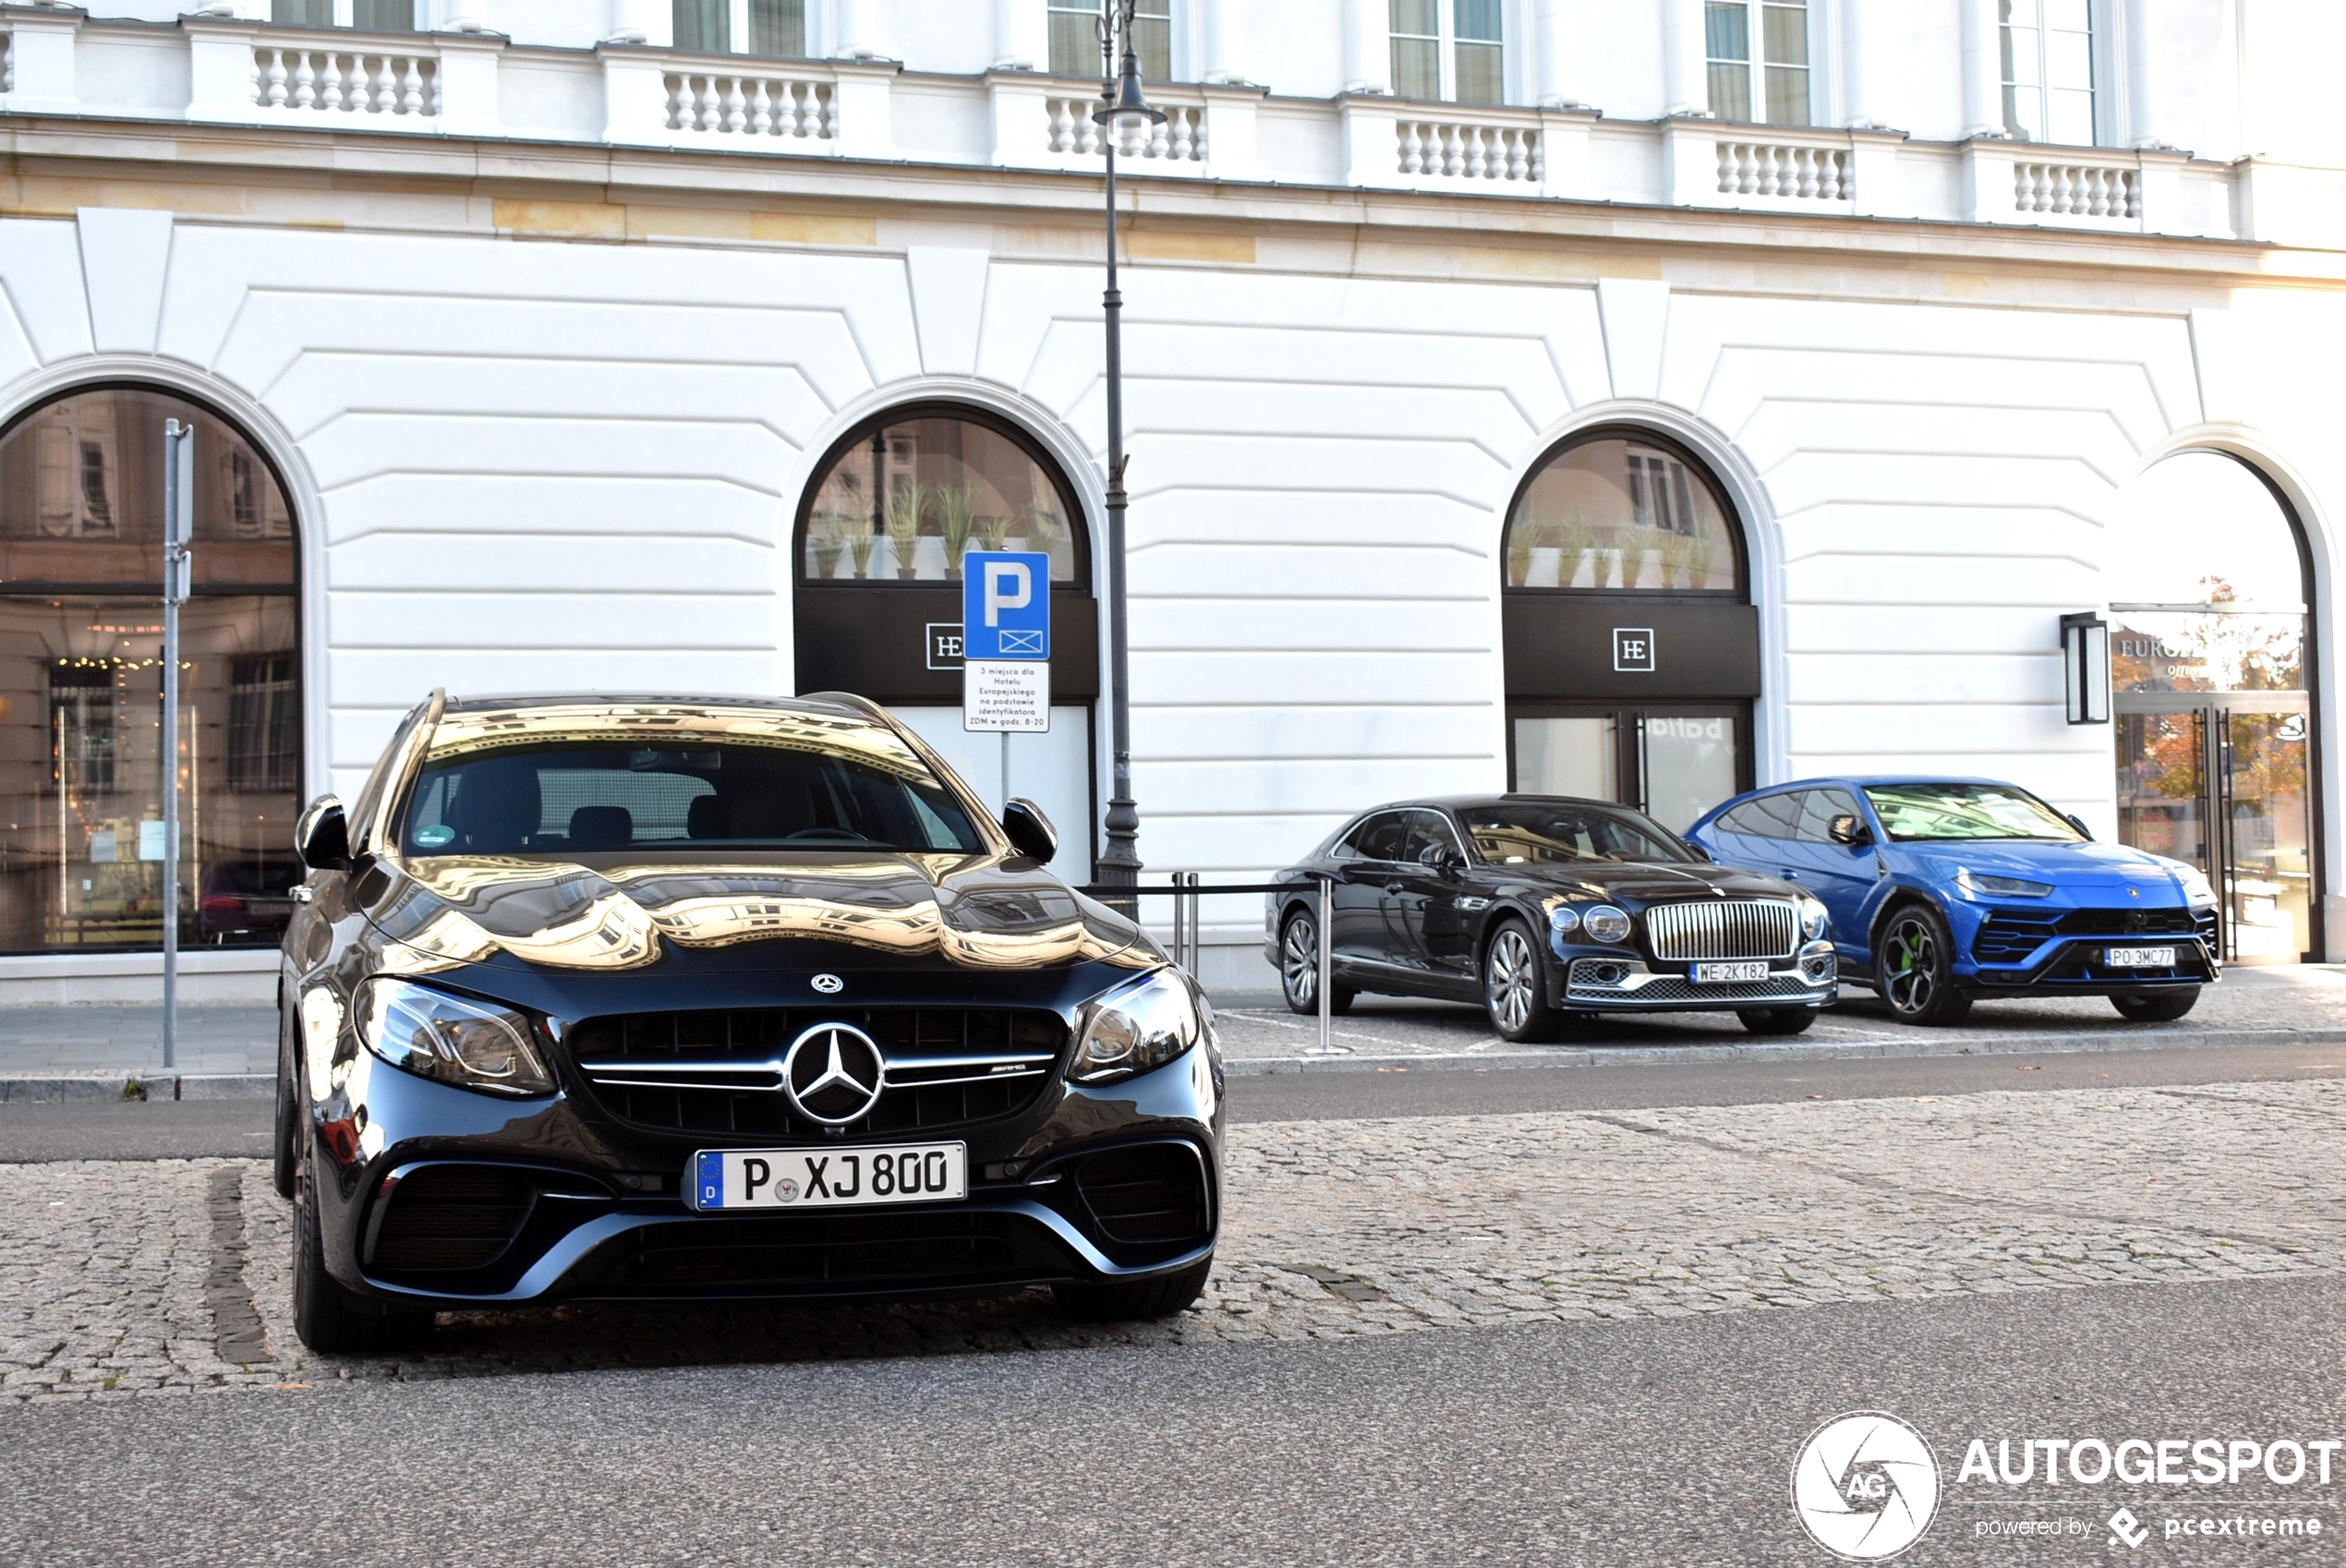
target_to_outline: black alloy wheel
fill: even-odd
[[[1176,1273],[1141,1281],[1087,1285],[1061,1284],[1051,1287],[1062,1314],[1080,1321],[1098,1322],[1166,1318],[1189,1308],[1202,1293],[1209,1278],[1213,1261],[1211,1258]]]
[[[1917,903],[1901,906],[1887,918],[1880,934],[1874,957],[1875,989],[1899,1021],[1924,1026],[1941,1026],[1960,1021],[1970,1010],[1970,998],[1958,989],[1953,979],[1954,946],[1945,920],[1933,906]]]
[[[2156,992],[2112,995],[2110,998],[2112,1006],[2125,1019],[2135,1022],[2166,1022],[2182,1019],[2193,1010],[2200,997],[2200,986],[2192,985]]]
[[[296,1333],[307,1347],[322,1355],[398,1351],[417,1348],[429,1339],[436,1320],[431,1312],[370,1310],[356,1301],[333,1279],[325,1267],[316,1195],[316,1157],[310,1138],[297,1139],[295,1182],[293,1299]]]
[[[1739,1019],[1750,1033],[1766,1036],[1789,1036],[1804,1032],[1817,1020],[1820,1008],[1797,1005],[1794,1007],[1744,1008],[1736,1009]]]
[[[1282,989],[1285,1000],[1292,1012],[1313,1017],[1318,1015],[1319,935],[1316,917],[1306,911],[1291,912],[1282,928],[1280,943]],[[1339,1015],[1348,1011],[1356,996],[1353,989],[1332,983],[1329,994],[1329,1011]]]
[[[1527,924],[1511,917],[1501,922],[1489,941],[1482,964],[1484,1002],[1491,1027],[1500,1037],[1512,1043],[1537,1043],[1554,1041],[1563,1031],[1563,1015],[1548,999],[1540,948]]]

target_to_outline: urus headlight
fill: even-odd
[[[2045,898],[2054,890],[2052,885],[2012,877],[1983,874],[1964,868],[1957,871],[1954,879],[1958,887],[1966,896],[1976,899],[2013,898]]]
[[[1602,943],[1619,943],[1626,940],[1631,929],[1630,916],[1623,911],[1611,905],[1597,905],[1582,912],[1581,919],[1582,927],[1591,940]]]
[[[2178,869],[2175,874],[2188,903],[2195,909],[2213,907],[2218,901],[2217,894],[2209,879],[2195,868],[2184,866]]]
[[[375,978],[363,990],[357,1015],[359,1037],[371,1053],[402,1070],[463,1088],[514,1096],[532,1096],[551,1093],[555,1085],[532,1041],[532,1024],[524,1015],[508,1008],[449,995],[402,981]]]
[[[1815,941],[1825,935],[1829,923],[1829,914],[1824,904],[1813,898],[1804,897],[1797,900],[1803,940]]]
[[[1075,1082],[1096,1083],[1149,1070],[1175,1059],[1199,1043],[1207,1028],[1192,990],[1175,970],[1162,969],[1089,1005],[1070,1076]]]

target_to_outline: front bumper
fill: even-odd
[[[1694,978],[1698,967],[1693,962],[1651,960],[1621,949],[1563,947],[1559,993],[1552,1001],[1569,1011],[1712,1011],[1758,1007],[1825,1007],[1837,1000],[1837,967],[1829,942],[1809,943],[1796,957],[1765,960],[1770,967],[1765,980],[1702,983]]]
[[[2195,937],[2161,936],[2128,939],[2078,938],[2052,944],[2026,965],[1975,964],[1971,973],[1957,976],[1965,988],[1982,995],[2001,994],[2107,995],[2213,983],[2221,978],[2221,961],[2207,945]],[[2164,969],[2112,968],[2104,961],[2109,947],[2174,947],[2177,962]]]
[[[1203,1044],[1155,1071],[1095,1088],[1054,1081],[1017,1117],[944,1129],[921,1140],[960,1140],[969,1148],[969,1195],[964,1201],[804,1211],[694,1213],[680,1192],[694,1150],[768,1146],[788,1140],[647,1132],[605,1116],[588,1091],[510,1102],[410,1076],[361,1053],[312,1117],[321,1237],[328,1271],[351,1292],[389,1304],[445,1309],[561,1300],[846,1299],[1009,1291],[1041,1284],[1143,1278],[1183,1270],[1212,1254],[1220,1210],[1221,1073],[1213,1047]],[[1132,1176],[1158,1181],[1178,1218],[1135,1218]]]

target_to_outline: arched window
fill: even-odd
[[[2130,486],[2109,570],[2120,838],[2127,843],[2200,866],[2222,895],[2226,956],[2235,961],[2292,961],[2317,952],[2318,888],[2312,806],[2317,708],[2312,690],[2311,576],[2301,530],[2286,504],[2258,471],[2225,454],[2192,451],[2160,461]]]
[[[1578,435],[1545,456],[1522,484],[1510,508],[1500,553],[1512,789],[1635,803],[1675,830],[1751,782],[1750,700],[1760,693],[1758,620],[1748,599],[1742,534],[1717,482],[1694,454],[1653,432],[1615,426]]]
[[[293,518],[281,480],[251,440],[201,404],[141,386],[86,388],[30,410],[0,431],[0,950],[21,952],[159,947],[163,760],[160,755],[163,423],[175,417],[196,428],[192,597],[181,613],[181,939],[189,945],[274,946],[292,909],[287,888],[303,875],[290,850],[303,776],[296,551]]]

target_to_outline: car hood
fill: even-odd
[[[1735,897],[1795,897],[1799,890],[1778,878],[1719,864],[1641,862],[1501,866],[1503,876],[1518,877],[1542,890],[1580,899],[1614,899],[1647,903],[1723,894]]]
[[[741,853],[720,862],[664,860],[616,852],[583,862],[526,857],[432,857],[375,863],[356,900],[388,943],[384,968],[393,972],[429,973],[471,965],[567,971],[640,971],[669,964],[710,972],[809,967],[898,968],[943,964],[972,971],[1018,971],[1100,959],[1137,970],[1162,961],[1156,947],[1137,925],[1022,860],[953,854]]]
[[[1912,843],[1893,846],[1893,852],[1909,854],[1951,877],[1959,866],[1979,873],[2052,882],[2070,887],[2153,887],[2171,892],[2182,863],[2127,846],[2096,841],[2071,843],[1993,840]]]

